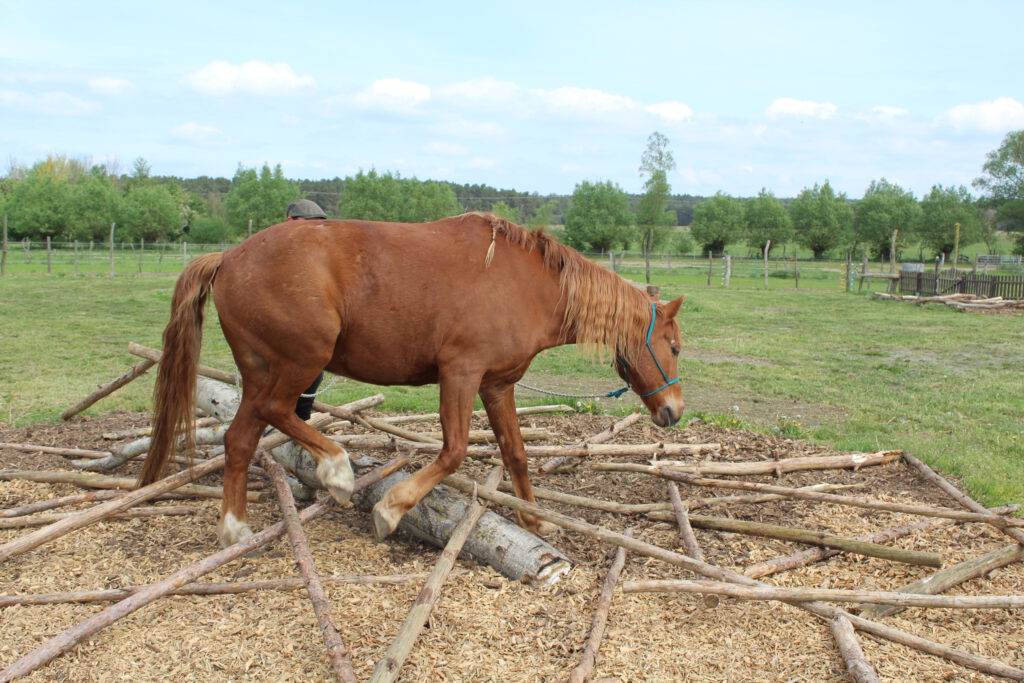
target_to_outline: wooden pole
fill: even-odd
[[[0,519],[18,517],[46,511],[66,506],[115,498],[124,495],[125,491],[113,490],[95,490],[83,493],[75,494],[37,501],[16,507],[0,510]]]
[[[602,585],[602,589],[595,611],[589,636],[579,663],[570,674],[568,683],[584,683],[591,675],[595,664],[598,652],[605,630],[615,587],[625,563],[627,552],[625,548],[619,546]]]
[[[609,428],[580,442],[580,445],[602,443],[609,440],[622,431],[634,424],[642,418],[642,413],[636,412],[615,423]],[[574,462],[570,462],[567,456],[557,456],[542,464],[538,470],[542,473],[551,473],[559,470],[565,467],[572,467],[579,463],[578,459]]]
[[[74,257],[73,261],[74,265],[74,274],[76,277],[79,276],[79,244],[78,240],[74,240]]]
[[[51,236],[47,234],[46,239],[47,268],[47,275],[52,274],[52,253]]]
[[[709,249],[708,254],[708,265],[707,282],[707,286],[709,287],[711,286],[713,265],[713,260],[712,253]]]
[[[684,473],[643,465],[631,465],[628,471],[646,472],[653,475],[693,485],[774,493],[795,498],[872,509],[934,517],[940,517],[970,522],[984,522],[1001,529],[1024,526],[1024,520],[1004,517],[986,512],[982,513],[970,512],[920,505],[893,503],[827,493],[821,493],[757,483],[704,478]]]
[[[991,596],[960,596],[930,595],[895,592],[811,588],[807,587],[791,588],[764,585],[758,586],[743,586],[728,582],[673,579],[629,581],[623,583],[623,591],[627,593],[642,592],[661,592],[708,593],[746,600],[768,600],[808,602],[817,601],[878,604],[908,607],[958,609],[1016,609],[1024,607],[1024,596],[1009,595]]]
[[[1024,546],[1012,544],[981,556],[941,569],[930,575],[909,584],[899,589],[900,593],[914,593],[932,595],[939,594],[952,587],[972,579],[985,576],[993,570],[1024,559]],[[891,605],[887,606],[873,605],[861,610],[860,615],[865,618],[876,619],[891,615],[901,611],[901,607]]]
[[[830,627],[846,666],[847,672],[854,683],[880,683],[880,679],[864,653],[854,630],[848,618],[842,615],[838,615],[830,621]]]
[[[2,250],[0,250],[0,275],[6,275],[7,271],[7,260],[9,248],[8,243],[8,218],[6,214],[4,214],[2,224]]]
[[[113,277],[115,273],[114,258],[114,249],[115,223],[112,222],[110,226],[109,237],[109,276]]]
[[[61,593],[11,595],[0,596],[0,609],[16,605],[37,605],[120,601],[149,587],[143,584],[119,589],[86,590]],[[288,578],[233,582],[189,583],[171,591],[167,595],[179,595],[202,596],[235,594],[263,590],[276,590],[281,591],[302,590],[306,588],[304,580],[300,578]],[[425,580],[429,576],[424,573],[398,575],[334,576],[321,577],[325,583],[333,585],[398,585]],[[463,575],[469,571],[456,569],[452,575]]]
[[[139,252],[138,271],[140,275],[143,271],[143,265],[145,242],[144,237],[140,237],[140,247]]]
[[[501,505],[531,514],[562,527],[601,541],[699,573],[710,578],[746,586],[761,586],[765,585],[734,571],[709,564],[562,514],[496,491],[480,490],[479,495]],[[930,654],[943,657],[980,671],[1009,678],[1024,680],[1024,670],[937,643],[894,628],[852,615],[841,609],[815,602],[790,602],[828,621],[838,615],[845,615],[857,629]],[[445,483],[464,491],[473,490],[476,485],[473,481],[453,475],[445,479]]]
[[[686,550],[687,555],[697,560],[704,561],[704,555],[698,543],[689,519],[688,505],[681,498],[677,485],[673,482],[666,482],[670,499],[676,518],[680,538]]]
[[[107,519],[116,519],[120,520],[167,515],[192,515],[197,514],[201,511],[195,506],[182,506],[138,506],[125,511],[112,515]],[[5,519],[0,519],[0,529],[23,528],[50,524],[78,513],[74,512],[64,512],[62,513],[53,513],[30,516],[23,516]]]
[[[916,469],[930,481],[935,484],[964,507],[977,513],[989,513],[985,507],[957,489],[922,461],[906,452],[903,457],[906,462]],[[1012,528],[1002,528],[1003,532],[1018,543],[1024,545],[1024,530]]]
[[[411,651],[418,636],[422,631],[432,610],[439,599],[444,582],[454,566],[458,556],[470,534],[487,508],[481,502],[475,502],[466,512],[449,539],[429,577],[422,588],[395,639],[383,658],[378,662],[370,679],[372,683],[383,683],[396,680],[400,669]],[[502,477],[502,467],[495,467],[488,476],[483,487],[492,489],[496,487]]]
[[[876,453],[859,453],[828,456],[816,456],[798,457],[766,461],[724,462],[696,462],[658,460],[651,463],[661,468],[698,475],[759,475],[801,471],[848,468],[858,470],[863,467],[889,464],[902,458],[903,451],[880,451]],[[591,468],[598,470],[613,471],[620,464],[631,465],[633,463],[594,463]]]
[[[228,563],[278,539],[285,534],[285,526],[282,521],[182,569],[96,614],[59,634],[0,672],[0,683],[6,683],[18,677],[27,675],[111,624],[190,582],[207,574]],[[381,475],[398,468],[407,462],[407,458],[401,458],[356,480],[355,490],[359,490],[379,479]],[[300,520],[305,523],[324,515],[334,507],[332,499],[327,498],[304,509],[300,515]],[[170,478],[154,483],[168,482]]]
[[[269,454],[264,450],[260,450],[259,456],[265,471],[269,474],[275,490],[282,513],[284,524],[298,565],[317,619],[327,650],[332,669],[339,680],[345,683],[355,683],[356,679],[348,649],[342,639],[331,612],[330,605],[301,524],[295,502],[283,467]]]
[[[122,387],[143,374],[157,363],[148,359],[144,359],[136,364],[121,376],[103,385],[74,405],[61,413],[61,420],[67,420],[86,409],[97,401]]]
[[[763,256],[764,264],[764,271],[763,275],[764,283],[764,288],[768,290],[769,283],[768,279],[769,257],[769,253],[771,244],[771,240],[768,240],[765,245],[764,250]]]

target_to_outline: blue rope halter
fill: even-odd
[[[641,394],[637,392],[640,397],[647,397],[657,393],[666,388],[681,381],[679,377],[670,380],[657,358],[650,343],[653,332],[656,319],[656,308],[654,303],[651,303],[651,320],[648,331],[646,336],[645,345],[651,356],[655,364],[662,376],[665,383],[658,388],[646,393]],[[620,356],[616,361],[620,367],[628,386],[614,392],[610,392],[609,396],[619,397],[631,388],[628,377],[628,366]]]

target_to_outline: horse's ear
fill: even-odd
[[[665,314],[667,319],[672,319],[676,317],[685,299],[685,295],[683,295],[665,304]]]

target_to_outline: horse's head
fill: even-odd
[[[635,360],[627,362],[621,357],[617,358],[615,365],[618,373],[639,396],[652,415],[652,419],[658,426],[669,427],[677,423],[682,416],[685,404],[678,375],[678,358],[681,348],[681,335],[679,326],[675,319],[684,300],[682,296],[665,304],[651,302],[651,316],[645,337],[645,344],[634,353]]]

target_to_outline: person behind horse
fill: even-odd
[[[313,201],[306,199],[300,199],[291,202],[287,207],[286,216],[287,220],[325,219],[326,215],[322,208]],[[307,422],[311,415],[316,392],[324,377],[322,370],[298,399],[295,410],[296,415]]]

